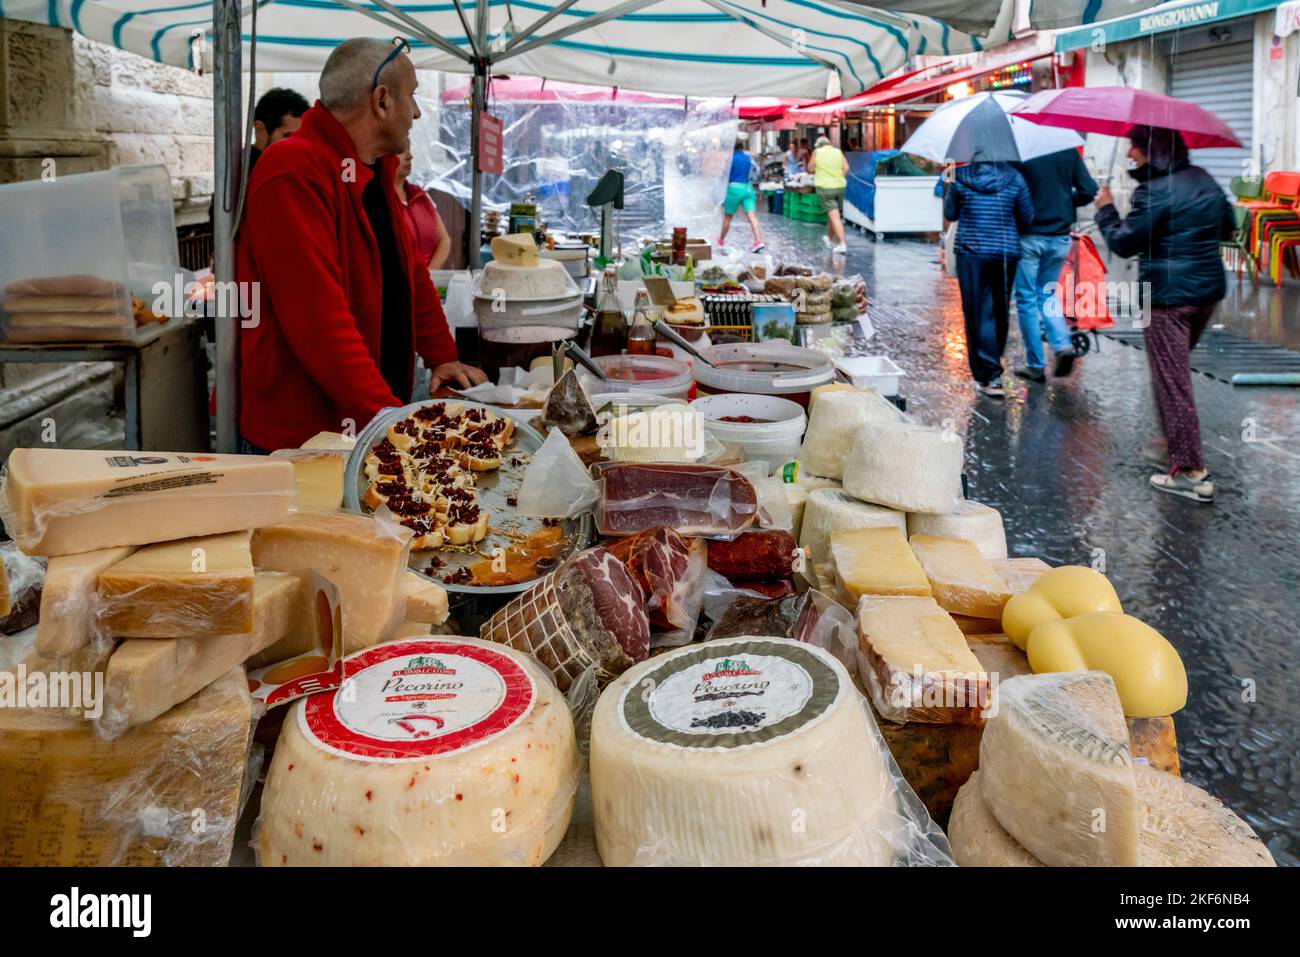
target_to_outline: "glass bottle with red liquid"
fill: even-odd
[[[656,334],[649,318],[650,300],[648,291],[640,290],[636,295],[633,317],[628,330],[627,349],[628,355],[654,355],[656,350]]]
[[[620,355],[627,346],[628,326],[619,302],[616,267],[610,264],[605,270],[597,299],[595,323],[590,342],[590,354],[594,356]]]

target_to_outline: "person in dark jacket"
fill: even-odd
[[[1138,256],[1145,311],[1144,336],[1155,396],[1168,449],[1168,472],[1152,476],[1149,483],[1157,489],[1200,502],[1211,502],[1214,494],[1213,478],[1205,467],[1188,357],[1227,289],[1219,244],[1233,235],[1233,215],[1223,190],[1206,171],[1189,163],[1186,145],[1178,131],[1136,125],[1128,133],[1134,177],[1138,182],[1127,218],[1119,215],[1107,186],[1098,193],[1096,220],[1112,253],[1124,257]]]
[[[1018,377],[1041,383],[1045,381],[1042,335],[1044,330],[1055,357],[1053,373],[1057,378],[1069,375],[1078,356],[1056,294],[1057,284],[1070,249],[1070,232],[1076,222],[1076,208],[1091,203],[1098,189],[1077,150],[1067,149],[1035,158],[1017,166],[1018,171],[1024,176],[1034,203],[1034,220],[1020,238],[1020,259],[1015,284],[1018,319],[1026,356],[1026,366],[1015,370]]]
[[[1029,227],[1034,217],[1034,207],[1024,178],[1006,162],[977,162],[958,168],[944,195],[944,218],[958,223],[954,249],[957,257],[956,269],[961,295],[969,364],[979,390],[996,398],[1004,395],[1001,360],[1008,332],[1010,297],[1020,253],[1019,233]]]

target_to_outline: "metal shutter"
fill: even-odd
[[[1233,177],[1243,175],[1253,147],[1252,103],[1253,99],[1253,41],[1247,40],[1187,51],[1172,51],[1169,63],[1169,92],[1171,96],[1191,101],[1215,113],[1226,121],[1244,145],[1240,148],[1197,149],[1191,151],[1191,161],[1207,170],[1226,190]]]

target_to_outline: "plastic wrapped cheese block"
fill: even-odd
[[[110,635],[125,638],[203,637],[251,632],[254,626],[253,605],[254,577],[250,544],[251,532],[245,531],[147,545],[99,574],[97,590],[97,614],[101,625]]]
[[[870,421],[901,422],[902,414],[897,408],[872,390],[854,390],[821,392],[812,408],[800,455],[801,464],[814,474],[840,480],[843,474],[844,462],[858,426]]]
[[[50,658],[71,654],[90,643],[96,630],[96,595],[98,575],[132,554],[135,546],[121,546],[84,553],[53,557],[49,560],[44,589],[42,593],[37,647],[41,654]]]
[[[1098,671],[1020,676],[1001,682],[980,745],[981,794],[996,820],[1022,846],[1048,866],[1135,866],[1138,862],[1138,803],[1127,727],[1112,678]]]
[[[982,710],[989,704],[986,672],[969,647],[966,638],[939,605],[930,597],[865,595],[858,605],[858,672],[881,716],[896,722],[955,723],[979,724]]]
[[[1145,867],[1276,867],[1271,854],[1249,825],[1211,795],[1178,777],[1150,767],[1134,765],[1137,794],[1142,807],[1139,829],[1139,863]],[[984,802],[980,788],[980,772],[975,772],[959,791],[949,820],[948,834],[956,864],[960,866],[1044,866],[999,825]]]
[[[55,716],[47,710],[0,708],[0,866],[224,866],[229,862],[240,812],[252,730],[252,705],[242,668],[234,669],[187,701],[112,741],[101,740],[90,721]]]
[[[579,764],[572,718],[561,695],[533,660],[513,649],[472,639],[453,637],[387,642],[349,656],[344,663],[348,688],[301,698],[285,720],[266,782],[253,843],[262,866],[533,866],[542,864],[558,845],[568,825],[578,784]]]
[[[481,638],[507,645],[534,656],[565,693],[587,672],[601,685],[649,655],[650,630],[644,591],[623,562],[604,548],[596,547],[577,554],[501,609],[481,627]]]
[[[294,572],[312,568],[338,587],[341,594],[345,643],[349,652],[386,640],[393,628],[400,624],[404,607],[402,588],[407,570],[412,532],[403,526],[371,516],[340,512],[299,512],[280,524],[260,529],[254,534],[252,548],[254,563],[258,569]]]
[[[739,637],[676,649],[634,667],[607,688],[598,701],[592,723],[590,765],[597,847],[605,865],[736,866],[794,865],[882,865],[950,862],[945,840],[898,775],[865,704],[837,658],[813,645],[777,638]]]
[[[1096,670],[1109,674],[1114,681],[1126,716],[1148,718],[1172,714],[1186,705],[1188,687],[1186,671],[1178,653],[1171,643],[1151,627],[1134,617],[1117,612],[1095,612],[1037,625],[1030,634],[1026,649],[1030,666],[1036,673]]]
[[[851,448],[844,462],[844,490],[858,499],[909,512],[951,513],[962,498],[961,479],[964,458],[961,437],[954,432],[895,422],[873,421],[864,423],[855,431]]]
[[[962,539],[944,538],[918,534],[911,537],[909,543],[930,584],[935,600],[949,612],[976,618],[998,619],[1011,596],[1007,583],[993,568],[973,542]]]
[[[837,488],[815,490],[809,494],[799,541],[805,561],[812,566],[829,561],[831,536],[837,532],[863,528],[894,527],[903,532],[907,526],[905,513],[880,506],[861,502]]]
[[[119,545],[138,545],[261,527],[285,519],[296,487],[292,465],[266,456],[156,452],[115,452],[50,449],[15,449],[9,456],[0,507],[6,530],[28,554],[53,556],[85,552]]]
[[[1002,560],[1007,558],[1007,546],[1002,518],[998,511],[986,505],[962,498],[955,511],[948,513],[910,513],[907,517],[907,531],[909,537],[919,534],[929,536],[961,539],[971,541],[985,558],[991,560]]]

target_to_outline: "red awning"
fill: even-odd
[[[883,81],[865,92],[842,100],[827,102],[791,111],[790,116],[798,122],[809,123],[825,122],[836,115],[858,111],[871,107],[912,101],[930,95],[955,83],[974,78],[1016,64],[1053,55],[1050,51],[1029,56],[1023,56],[986,66],[965,68],[910,83],[901,81],[924,71],[917,71]]]

